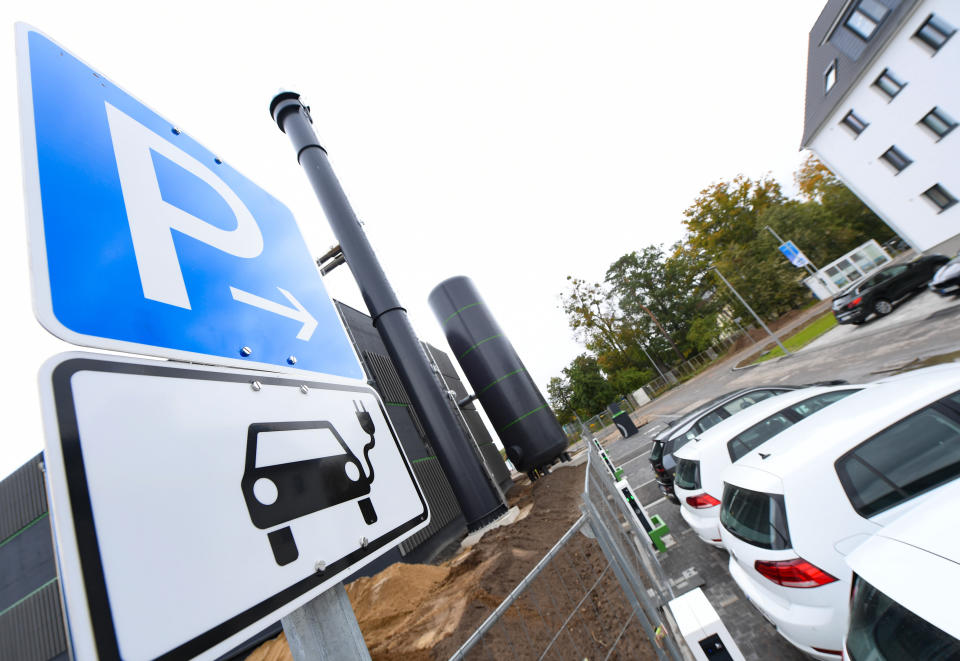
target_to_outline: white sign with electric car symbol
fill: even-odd
[[[47,442],[45,457],[62,582],[76,659],[214,658],[319,594],[429,524],[428,508],[377,394],[370,387],[334,377],[316,382],[265,373],[75,352],[54,357],[42,368],[40,378]]]

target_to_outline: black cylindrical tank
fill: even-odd
[[[565,452],[567,440],[554,415],[509,341],[505,336],[469,278],[459,275],[444,281],[431,292],[428,301],[443,329],[450,347],[503,444],[508,457],[519,471],[529,471],[548,466]]]

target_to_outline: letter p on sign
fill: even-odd
[[[105,101],[107,116],[144,297],[153,300],[187,309],[191,307],[172,234],[175,230],[229,254],[243,258],[255,258],[263,251],[263,240],[259,227],[248,209],[236,194],[213,172],[199,161]],[[221,229],[163,200],[150,151],[158,153],[205,182],[224,200],[236,217],[237,227],[232,230]]]

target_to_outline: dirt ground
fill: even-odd
[[[375,576],[354,581],[346,588],[373,660],[446,660],[488,616],[578,518],[585,466],[557,469],[534,484],[522,477],[508,495],[508,505],[519,507],[521,517],[516,523],[487,532],[474,547],[462,551],[438,565],[395,564]],[[611,571],[603,572],[607,562],[595,542],[578,533],[525,593],[484,638],[482,648],[470,656],[477,658],[537,658],[573,610],[567,629],[553,644],[549,658],[602,659],[613,646],[611,658],[652,659],[656,657],[636,621],[630,622],[630,610]],[[293,661],[283,634],[255,650],[246,661]],[[578,602],[596,580],[598,586],[577,609]]]

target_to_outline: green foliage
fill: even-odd
[[[792,240],[814,264],[824,265],[872,237],[883,242],[894,233],[820,162],[810,155],[795,176],[801,199],[789,200],[772,177],[753,180],[743,175],[705,187],[684,213],[685,239],[665,251],[662,246],[650,246],[625,254],[609,266],[602,285],[568,276],[568,288],[560,298],[573,334],[589,351],[575,358],[548,386],[551,403],[561,421],[594,415],[618,396],[632,392],[686,357],[705,350],[722,335],[733,331],[733,318],[750,319],[750,315],[709,268],[715,265],[762,318],[772,318],[813,301],[810,292],[802,283],[807,271],[792,266],[781,254],[768,226],[786,240]]]
[[[573,422],[575,418],[574,411],[571,401],[573,392],[569,379],[554,376],[550,378],[547,388],[550,405],[560,423],[563,424]]]
[[[718,313],[715,312],[696,317],[692,322],[686,336],[686,340],[694,347],[697,352],[702,352],[715,343],[719,337],[722,330],[718,317]]]
[[[563,369],[563,374],[570,385],[570,407],[583,418],[587,418],[602,410],[606,405],[617,397],[618,393],[616,387],[605,378],[600,369],[596,357],[586,354],[581,354],[574,359],[569,366]]]
[[[708,313],[712,305],[705,300],[704,273],[708,265],[700,256],[678,243],[672,247],[671,255],[665,254],[661,246],[648,246],[641,251],[628,253],[612,264],[606,272],[605,282],[609,285],[621,311],[648,340],[650,351],[657,355],[668,355],[672,352],[678,363],[694,348],[686,339],[691,323],[698,315]]]

